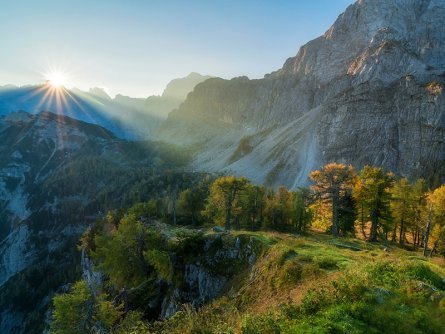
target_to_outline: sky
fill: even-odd
[[[64,72],[65,85],[86,90],[90,87],[102,87],[111,95],[120,94],[137,97],[161,94],[167,83],[172,79],[186,76],[191,72],[228,78],[245,75],[251,78],[259,78],[280,68],[288,57],[295,56],[300,46],[324,33],[353,0],[122,0],[0,0],[0,85],[7,84],[25,85],[43,83],[50,72]]]

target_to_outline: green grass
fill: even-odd
[[[445,269],[442,261],[425,260],[420,254],[395,248],[385,252],[382,245],[349,239],[337,239],[321,234],[312,234],[302,237],[276,233],[243,231],[232,234],[253,237],[265,245],[266,250],[251,269],[236,276],[224,296],[197,310],[187,308],[171,319],[159,322],[153,327],[153,331],[159,333],[365,333],[445,333]],[[357,250],[346,247],[338,247],[339,243],[361,249]]]

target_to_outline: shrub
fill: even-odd
[[[434,285],[437,289],[445,290],[445,283],[443,278],[439,275],[433,271],[431,269],[427,264],[421,263],[417,263],[415,264],[411,264],[407,265],[404,269],[405,274],[410,278],[420,280],[427,283]]]
[[[337,262],[335,259],[328,257],[325,257],[321,258],[316,260],[318,261],[316,261],[318,265],[321,269],[329,270],[333,270],[338,268]]]
[[[254,317],[249,315],[244,318],[242,325],[241,332],[244,334],[256,334],[260,333],[267,334],[277,334],[281,333],[280,327],[273,314],[270,313],[259,317]]]

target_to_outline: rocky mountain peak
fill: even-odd
[[[188,94],[193,90],[196,85],[212,77],[209,76],[204,76],[195,72],[191,72],[188,76],[183,78],[175,79],[169,82],[164,91],[161,97],[174,99],[182,101],[186,98]]]
[[[107,93],[104,88],[96,87],[89,89],[88,93],[99,98],[107,100],[111,100],[111,98]]]
[[[445,28],[442,23],[445,19],[445,0],[360,0],[348,7],[325,34],[302,47],[296,57],[290,58],[279,73],[300,77],[309,75],[320,84],[325,84],[345,75],[353,76],[357,83],[373,80],[388,84],[405,75],[414,75],[421,79],[432,74],[441,75],[445,64]]]

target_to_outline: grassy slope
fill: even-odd
[[[445,333],[445,265],[442,259],[425,260],[420,254],[391,247],[387,249],[383,246],[353,239],[334,239],[326,235],[314,233],[304,236],[265,232],[233,232],[237,234],[254,234],[270,248],[257,262],[254,267],[234,278],[222,297],[196,311],[188,308],[166,321],[155,324],[153,331],[159,333],[425,333]]]

